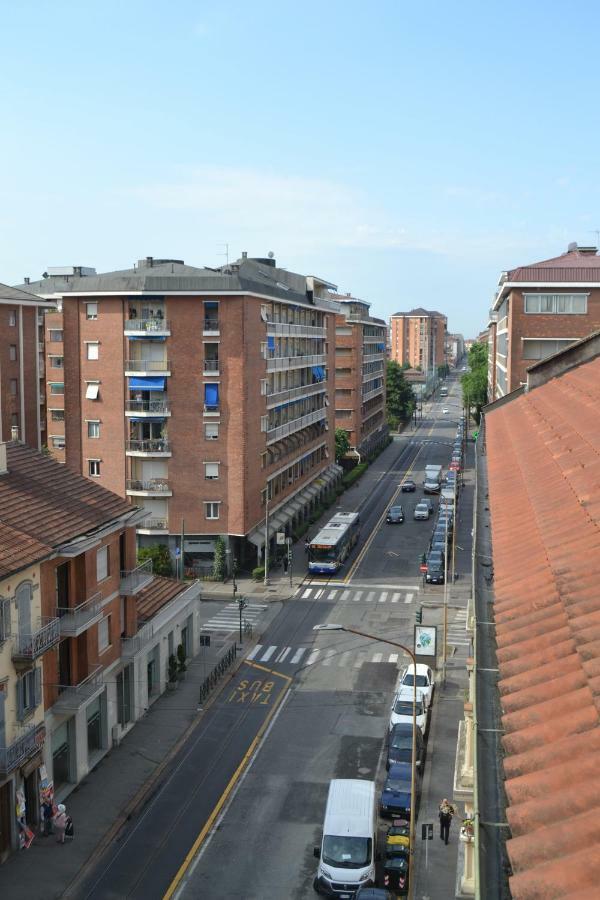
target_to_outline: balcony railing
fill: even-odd
[[[164,399],[154,399],[150,400],[128,400],[125,404],[125,409],[127,413],[139,415],[152,415],[157,416],[170,414],[170,404],[168,400]]]
[[[327,359],[326,354],[311,354],[305,355],[279,357],[268,357],[266,361],[267,363],[267,371],[281,370],[322,365],[326,365]]]
[[[130,659],[143,649],[146,644],[154,637],[154,626],[151,622],[141,627],[134,636],[124,639],[121,644],[121,654],[122,658]]]
[[[33,661],[60,642],[60,621],[58,617],[40,619],[37,628],[29,633],[19,632],[14,641],[12,653],[13,660]]]
[[[90,673],[82,681],[75,685],[59,685],[59,696],[52,707],[53,711],[59,712],[76,711],[96,697],[104,689],[103,673],[102,666],[98,665],[93,667]]]
[[[203,371],[212,373],[219,371],[219,362],[218,358],[213,358],[209,359],[205,359],[203,365]]]
[[[309,396],[327,391],[327,380],[299,386],[267,394],[267,407],[270,408],[279,404],[295,399]]]
[[[379,395],[383,396],[385,388],[382,384],[380,386],[369,391],[363,394],[362,398],[362,402],[365,403],[371,399]]]
[[[170,361],[166,359],[160,360],[151,359],[151,360],[130,359],[125,361],[125,371],[139,373],[145,372],[162,373],[170,370]]]
[[[101,605],[102,597],[101,593],[98,592],[89,599],[75,607],[57,607],[57,614],[60,624],[60,635],[63,637],[75,637],[82,633],[101,619],[102,615]]]
[[[137,526],[138,530],[153,531],[159,531],[161,532],[168,531],[168,519],[165,517],[149,517],[139,522]]]
[[[267,321],[267,334],[277,336],[289,336],[327,338],[327,331],[326,327]]]
[[[16,739],[6,746],[0,745],[0,775],[6,776],[17,768],[37,751],[42,746],[45,735],[45,729],[43,725],[31,725],[22,731]]]
[[[161,478],[156,478],[148,480],[127,479],[126,484],[126,491],[136,493],[141,492],[151,494],[163,494],[172,493],[167,479]]]
[[[122,570],[120,574],[120,593],[123,595],[132,595],[150,583],[153,578],[153,564],[152,559],[148,559],[132,570]]]
[[[156,439],[136,440],[130,440],[125,442],[126,453],[137,453],[147,455],[160,455],[171,454],[171,446],[169,440],[165,438],[154,438]]]
[[[203,328],[204,332],[212,332],[219,333],[219,319],[215,317],[208,317],[204,319],[204,323]]]
[[[267,444],[272,443],[288,435],[312,424],[326,419],[328,413],[325,407],[307,414],[282,425],[278,426],[267,431]]]
[[[167,335],[170,334],[170,327],[167,320],[156,316],[155,318],[141,319],[136,318],[127,320],[124,327],[124,332],[134,332],[137,334],[143,333]]]

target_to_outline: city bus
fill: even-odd
[[[358,540],[360,531],[360,518],[358,513],[337,513],[317,534],[308,546],[309,561],[308,565],[309,573],[322,574],[329,574],[337,572]]]

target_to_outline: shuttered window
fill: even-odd
[[[41,704],[41,668],[36,668],[26,673],[17,680],[16,690],[17,694],[17,717],[18,721],[22,721],[32,714],[37,706]]]

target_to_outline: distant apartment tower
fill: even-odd
[[[104,274],[82,269],[48,270],[48,277],[31,289],[56,301],[60,311],[47,316],[48,367],[54,355],[65,360],[60,373],[48,378],[48,422],[50,447],[68,467],[145,507],[147,515],[138,527],[141,544],[167,543],[174,555],[182,551],[186,572],[205,573],[212,565],[216,537],[225,537],[230,564],[255,565],[263,553],[268,490],[269,539],[282,530],[289,534],[340,476],[334,458],[333,372],[335,363],[335,305],[327,298],[334,284],[277,268],[274,259],[250,259],[244,254],[239,261],[218,269],[192,267],[179,260],[142,259],[132,269]]]
[[[406,364],[412,368],[419,369],[427,373],[435,370],[446,362],[445,356],[447,320],[442,313],[416,308],[406,312],[398,312],[391,317],[390,326],[391,359],[402,365]]]
[[[37,296],[24,290],[0,284],[0,440],[10,440],[13,434],[18,433],[19,438],[35,449],[40,449],[46,442],[46,425],[45,402],[43,331],[44,310],[48,305]]]
[[[383,320],[371,317],[369,313],[370,303],[348,295],[334,295],[340,309],[336,319],[335,350],[335,426],[347,432],[350,443],[349,455],[356,458],[369,454],[386,440],[388,433],[385,408],[386,358],[387,327]]]
[[[490,313],[488,387],[490,401],[501,397],[525,384],[528,367],[600,328],[600,260],[595,247],[580,247],[573,242],[561,256],[515,268],[502,274]]]
[[[463,358],[465,352],[463,335],[458,333],[448,333],[446,340],[446,360],[448,365],[452,366],[456,366],[459,361]]]

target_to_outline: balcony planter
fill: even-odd
[[[465,843],[474,843],[474,823],[473,819],[465,819],[462,823],[460,831],[460,840]]]

